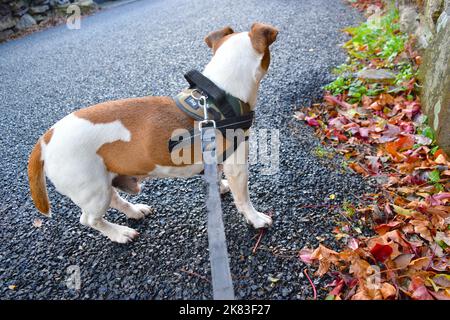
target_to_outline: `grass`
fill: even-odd
[[[346,92],[350,103],[356,103],[360,102],[363,96],[376,96],[384,92],[399,92],[407,90],[407,82],[416,77],[416,72],[411,61],[400,59],[400,54],[405,50],[405,46],[408,40],[408,36],[400,32],[400,27],[398,22],[399,18],[398,10],[391,9],[387,14],[375,19],[365,22],[358,26],[344,29],[352,38],[344,44],[344,48],[348,51],[350,57],[348,62],[339,66],[332,71],[338,76],[334,81],[323,88],[335,96]],[[375,68],[382,68],[392,70],[396,75],[393,85],[383,85],[379,83],[369,84],[362,81],[355,76],[355,73],[368,64]]]

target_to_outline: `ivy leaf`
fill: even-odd
[[[430,181],[434,183],[438,183],[440,180],[440,172],[436,169],[434,170],[433,171],[429,173],[428,177]]]
[[[422,135],[434,141],[435,137],[433,130],[432,131],[431,127],[428,126],[426,127],[422,130]]]

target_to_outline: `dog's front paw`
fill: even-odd
[[[114,225],[114,228],[109,232],[106,234],[111,241],[123,244],[129,243],[135,239],[139,236],[139,233],[135,230],[125,226]]]
[[[260,212],[256,212],[255,214],[250,217],[247,218],[247,222],[257,229],[270,227],[272,225],[273,221],[271,217],[265,214]]]
[[[129,210],[126,210],[125,213],[128,218],[138,220],[142,219],[154,211],[154,209],[147,205],[141,204],[134,204],[129,207]]]

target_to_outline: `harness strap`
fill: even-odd
[[[216,121],[216,128],[221,132],[224,137],[226,137],[226,129],[241,129],[246,130],[250,128],[252,124],[253,120],[253,112],[242,116]],[[172,152],[175,147],[181,143],[185,143],[188,142],[192,145],[196,136],[199,136],[199,133],[196,132],[196,129],[191,129],[189,132],[190,137],[186,140],[187,139],[181,140],[169,139],[168,146],[169,152]],[[234,150],[236,150],[237,146],[234,146]]]
[[[191,87],[197,87],[205,93],[211,98],[215,101],[216,105],[224,116],[226,118],[231,118],[237,116],[234,110],[227,100],[225,91],[216,86],[213,82],[204,76],[203,74],[196,70],[192,70],[187,72],[184,76],[189,83]]]

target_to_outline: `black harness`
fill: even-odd
[[[184,112],[194,119],[199,121],[203,120],[203,113],[196,95],[207,97],[209,118],[215,121],[217,129],[225,136],[227,129],[237,130],[236,129],[248,130],[253,123],[254,113],[248,104],[222,90],[197,70],[192,70],[187,73],[184,76],[189,83],[190,87],[174,97],[177,106]],[[168,147],[170,153],[178,146],[185,145],[185,136],[181,137],[173,137],[169,140]],[[200,136],[196,127],[189,131],[188,143],[193,144],[195,138]],[[229,156],[231,152],[224,152],[222,161],[226,160],[227,155]],[[237,150],[238,144],[233,141],[233,152]],[[244,140],[248,141],[248,135],[246,135]]]

